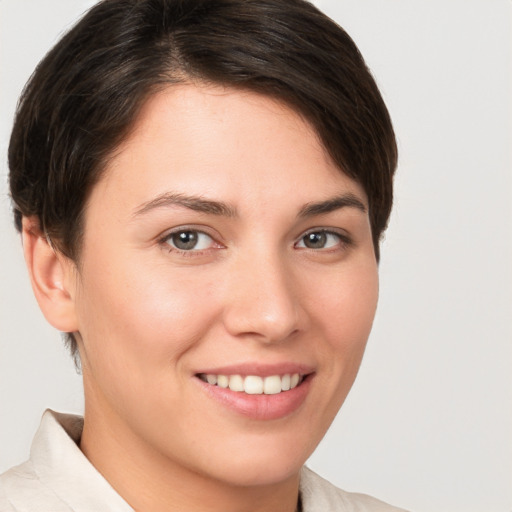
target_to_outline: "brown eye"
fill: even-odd
[[[314,231],[310,232],[303,236],[297,244],[297,247],[302,248],[315,249],[319,250],[324,249],[328,249],[334,247],[338,245],[342,242],[342,237],[336,233],[328,231]]]
[[[182,230],[170,234],[165,241],[168,244],[173,248],[182,251],[196,251],[210,248],[214,243],[213,239],[205,233],[194,230]]]
[[[303,238],[305,246],[309,248],[316,249],[320,249],[325,247],[327,239],[327,236],[325,232],[319,232],[317,233],[310,233]]]
[[[181,232],[173,234],[171,238],[173,243],[175,247],[181,250],[190,250],[194,249],[197,243],[198,237],[196,232],[190,231],[184,231],[186,232]]]

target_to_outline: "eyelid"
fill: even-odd
[[[211,230],[204,226],[192,225],[181,225],[166,231],[161,235],[157,239],[158,244],[167,246],[164,249],[170,252],[177,253],[182,255],[191,256],[202,254],[213,249],[220,249],[225,247],[222,243],[217,240],[221,237],[211,234]],[[212,240],[212,246],[205,249],[197,249],[185,250],[172,246],[169,242],[173,235],[175,235],[182,232],[193,232],[207,236]]]
[[[339,238],[341,246],[346,247],[353,245],[354,242],[351,236],[348,235],[345,231],[338,228],[328,227],[314,227],[316,228],[311,228],[303,232],[297,239],[294,245],[296,247],[307,236],[314,233],[322,233],[334,235]],[[299,247],[300,249],[304,249],[318,252],[323,251],[336,250],[336,247],[330,247],[326,248],[316,249],[305,247]]]

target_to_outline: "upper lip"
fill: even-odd
[[[310,365],[305,364],[288,362],[272,364],[266,364],[250,362],[235,364],[224,366],[219,366],[201,369],[200,371],[195,372],[195,374],[230,375],[240,375],[244,376],[251,375],[259,376],[263,377],[277,375],[295,374],[306,375],[314,372],[314,368]]]

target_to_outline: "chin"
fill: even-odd
[[[232,486],[240,487],[263,486],[270,486],[279,484],[291,479],[297,478],[304,461],[288,461],[278,455],[270,459],[262,460],[252,460],[249,458],[244,462],[240,461],[234,465],[225,466],[224,468],[217,468],[217,478]]]
[[[245,437],[245,447],[243,447],[244,441],[240,438],[235,445],[225,449],[220,457],[213,457],[210,461],[211,474],[216,474],[215,478],[230,485],[239,487],[256,486],[271,486],[288,480],[297,478],[303,465],[315,448],[316,444],[312,446],[310,440],[296,439],[292,434],[288,434],[285,440],[270,436],[266,439],[260,438],[253,442]]]

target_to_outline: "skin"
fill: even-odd
[[[85,396],[85,425],[80,449],[135,510],[242,511],[296,510],[300,468],[322,438],[344,400],[356,376],[372,324],[378,297],[378,274],[367,211],[353,205],[303,215],[309,204],[347,196],[367,207],[367,197],[360,186],[341,172],[327,155],[311,126],[297,113],[271,99],[253,93],[217,87],[186,84],[172,87],[149,98],[127,140],[112,159],[86,204],[83,248],[78,267],[51,249],[31,218],[24,221],[24,246],[36,296],[48,320],[60,330],[77,332],[83,369]],[[299,408],[281,418],[266,420],[250,418],[212,399],[195,375],[203,369],[229,365],[301,363],[312,371],[307,394]],[[179,251],[168,238],[170,230],[201,230],[200,250]],[[179,194],[223,203],[221,212],[202,211],[161,199]],[[303,236],[311,231],[329,230],[325,247],[307,248]]]

